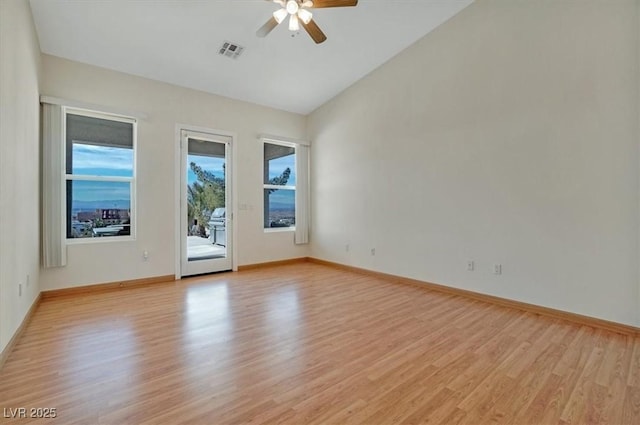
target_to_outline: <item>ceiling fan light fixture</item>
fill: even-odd
[[[309,11],[305,9],[300,9],[297,14],[299,19],[306,25],[307,24],[311,21],[312,17],[312,13]]]
[[[289,22],[289,30],[292,31],[298,31],[300,28],[298,17],[296,14],[292,14],[290,17]]]
[[[320,44],[327,40],[326,36],[313,19],[313,15],[309,9],[314,8],[325,8],[350,7],[357,6],[359,0],[266,0],[283,7],[274,13],[256,32],[256,35],[261,38],[266,36],[289,16],[288,29],[293,32],[298,32],[302,26],[306,32],[316,44]]]
[[[273,15],[274,18],[277,22],[279,24],[284,21],[288,14],[287,10],[283,8],[284,9],[280,9],[274,12]]]
[[[286,4],[286,10],[289,14],[293,16],[294,15],[298,12],[299,8],[299,4],[294,0],[288,0]]]

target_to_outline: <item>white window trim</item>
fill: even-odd
[[[115,108],[84,102],[77,101],[50,96],[42,95],[40,97],[40,102],[44,104],[58,105],[63,108],[75,109],[84,111],[110,115],[116,117],[120,117],[126,119],[145,120],[149,118],[148,114],[140,111],[124,110],[119,108]]]
[[[308,141],[297,139],[279,136],[270,135],[266,134],[259,135],[259,140],[263,143],[265,142],[278,144],[291,147],[296,147],[300,145],[309,146],[310,144]]]
[[[282,227],[264,228],[264,233],[280,233],[295,232],[295,226],[290,226],[292,227]]]
[[[296,190],[296,186],[286,185],[279,185],[263,184],[265,190],[266,189],[285,190]]]
[[[263,145],[264,152],[264,143],[270,143],[293,147],[296,149],[295,157],[296,179],[295,210],[296,222],[296,226],[288,228],[264,228],[264,215],[262,218],[262,227],[266,233],[276,232],[291,231],[294,233],[294,244],[308,244],[310,240],[311,219],[310,214],[310,143],[307,141],[263,134],[258,137]],[[271,185],[265,185],[263,180],[263,187],[270,188]]]
[[[265,143],[283,146],[290,147],[295,149],[294,160],[294,171],[297,167],[297,152],[298,144],[291,139],[284,138],[280,139],[273,136],[261,136],[260,140],[263,148],[262,151],[264,156],[264,145]],[[296,232],[296,226],[284,227],[264,227],[264,222],[265,218],[263,215],[262,220],[262,225],[264,233],[271,233]],[[277,185],[265,184],[263,183],[263,188],[262,192],[264,197],[264,189],[287,190],[296,191],[295,197],[297,194],[297,186],[287,185]],[[263,165],[262,176],[264,176],[264,157],[263,159],[262,163]],[[264,198],[263,199],[263,205],[264,203]]]
[[[132,147],[133,151],[133,162],[132,177],[77,175],[62,173],[62,193],[65,198],[62,203],[62,217],[64,221],[61,225],[64,235],[64,243],[67,245],[74,245],[130,241],[136,241],[137,225],[136,215],[137,209],[136,205],[137,195],[136,191],[137,183],[137,118],[109,112],[102,112],[91,109],[83,109],[73,106],[62,106],[63,132],[62,143],[63,143],[62,170],[66,170],[66,117],[68,113],[77,115],[103,119],[120,122],[130,123],[133,127]],[[66,224],[67,217],[66,184],[67,180],[91,181],[130,182],[130,235],[110,236],[86,238],[68,238]]]

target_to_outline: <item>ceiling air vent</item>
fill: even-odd
[[[234,43],[228,41],[224,41],[224,42],[219,50],[219,54],[233,59],[237,59],[245,48]]]

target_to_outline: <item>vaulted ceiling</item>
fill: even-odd
[[[44,53],[211,93],[302,114],[309,113],[431,31],[470,4],[474,0],[360,0],[357,7],[313,9],[313,18],[329,38],[323,44],[315,44],[304,30],[290,32],[284,22],[265,38],[256,37],[256,32],[279,6],[267,0],[30,0],[41,48]],[[218,54],[225,40],[244,48],[241,55],[234,59]]]

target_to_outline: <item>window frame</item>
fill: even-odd
[[[294,209],[295,207],[297,192],[297,179],[296,181],[296,185],[278,185],[266,184],[264,183],[265,167],[266,162],[264,156],[264,152],[265,144],[269,144],[282,146],[292,148],[294,149],[294,159],[293,172],[297,171],[298,151],[298,147],[296,143],[276,139],[266,138],[261,138],[262,144],[262,157],[263,155],[262,164],[262,177],[263,189],[262,187],[263,205],[262,228],[265,233],[292,232],[296,232],[296,227],[295,225],[287,227],[264,227],[265,218],[264,214],[268,211],[264,211],[265,196],[263,191],[272,189],[279,190],[290,190],[294,192]],[[294,217],[295,215],[295,209],[294,211]]]
[[[76,107],[62,106],[63,134],[63,145],[61,163],[62,171],[62,192],[63,196],[62,209],[62,229],[64,242],[68,245],[130,241],[135,241],[137,230],[136,209],[137,191],[137,121],[135,117]],[[132,177],[90,175],[67,173],[66,160],[69,147],[66,142],[67,128],[67,118],[68,114],[132,124]],[[129,183],[130,195],[129,205],[130,235],[117,235],[97,237],[73,238],[68,238],[67,193],[66,185],[68,181],[93,181],[106,182]]]

